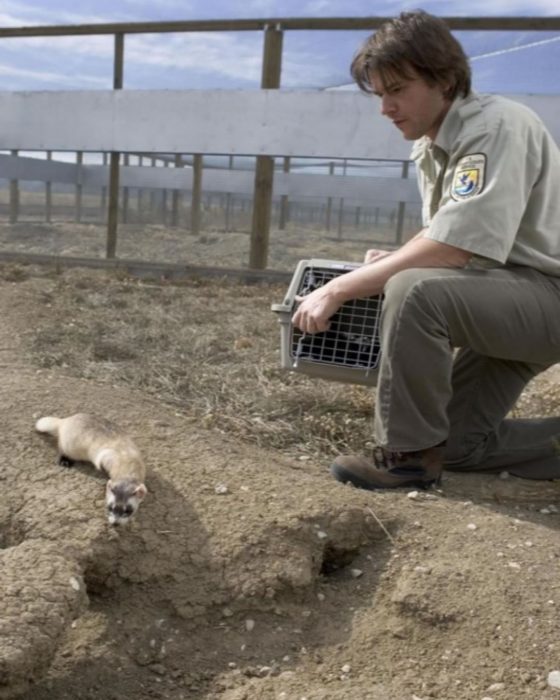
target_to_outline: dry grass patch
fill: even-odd
[[[290,454],[321,459],[346,449],[363,450],[370,441],[373,391],[361,387],[311,379],[279,369],[279,324],[269,305],[282,299],[286,286],[244,285],[230,281],[191,281],[180,284],[155,283],[122,278],[110,273],[74,270],[40,280],[38,317],[28,339],[34,360],[41,368],[60,367],[71,374],[114,384],[126,384],[147,392],[203,424],[257,444],[287,450]]]
[[[245,285],[229,280],[191,280],[179,284],[123,278],[111,272],[74,269],[58,273],[45,269],[4,266],[1,276],[33,296],[36,313],[25,336],[34,362],[41,368],[60,367],[73,375],[107,383],[128,385],[149,393],[205,427],[223,431],[254,444],[283,450],[292,456],[313,458],[322,463],[340,452],[367,450],[371,445],[374,391],[365,387],[313,379],[280,369],[279,357],[280,332],[276,316],[270,310],[271,303],[282,300],[286,285]],[[558,366],[529,385],[512,413],[518,417],[559,414]]]

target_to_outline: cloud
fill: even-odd
[[[386,0],[372,5],[371,0],[277,0],[180,0],[160,0],[156,3],[145,0],[90,0],[72,4],[72,0],[52,0],[49,4],[34,0],[3,0],[0,4],[0,26],[20,26],[38,24],[76,24],[118,21],[153,21],[164,14],[174,19],[222,17],[313,16],[362,16],[373,15],[394,16],[405,7],[411,9],[421,5],[435,14],[455,16],[540,14],[544,16],[557,12],[558,0],[471,0],[468,4],[463,0]],[[260,83],[263,43],[263,32],[207,32],[203,33],[128,35],[125,40],[125,86],[138,88],[149,87],[257,87]],[[0,42],[1,73],[6,78],[11,75],[21,83],[21,89],[30,89],[27,83],[57,86],[97,86],[109,88],[112,82],[113,36],[12,38]],[[347,80],[349,59],[361,40],[357,32],[285,32],[282,77],[282,87],[307,87],[333,85]],[[512,47],[545,39],[551,35],[538,32],[473,32],[461,32],[460,38],[468,52],[474,56],[500,51],[511,51]],[[523,52],[512,53],[512,60],[523,57]]]
[[[558,14],[558,0],[533,0],[529,2],[525,0],[480,0],[471,0],[467,3],[463,0],[432,0],[432,2],[425,2],[423,7],[429,11],[442,16],[468,16],[472,17],[481,16],[506,16],[510,17],[523,16],[553,16]],[[414,2],[406,2],[407,6],[417,6]]]
[[[0,64],[0,75],[7,79],[11,78],[19,80],[23,78],[35,82],[59,85],[59,86],[72,85],[76,82],[75,78],[59,72],[51,72],[44,70],[34,70],[16,67],[4,64]],[[107,81],[99,78],[88,76],[83,76],[82,81],[91,88],[96,87],[107,87]]]

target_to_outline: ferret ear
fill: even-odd
[[[106,487],[106,491],[108,492],[112,491],[113,485],[112,479],[111,481],[110,478],[107,482]]]
[[[148,491],[144,484],[142,482],[135,490],[134,494],[139,500],[143,500],[143,499],[146,495]]]

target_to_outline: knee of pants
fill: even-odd
[[[392,276],[385,285],[384,292],[384,300],[383,305],[384,313],[388,314],[401,308],[405,301],[409,301],[413,298],[412,291],[426,280],[434,277],[433,270],[426,268],[413,268],[400,271]],[[423,298],[419,294],[418,298]]]

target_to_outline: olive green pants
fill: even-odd
[[[508,471],[535,478],[560,478],[560,417],[519,420],[506,418],[524,388],[533,377],[560,360],[560,278],[547,276],[528,268],[510,267],[484,270],[462,269],[411,269],[396,274],[386,285],[381,324],[382,353],[379,370],[374,428],[376,442],[391,451],[417,451],[445,442],[445,468],[452,469]]]

